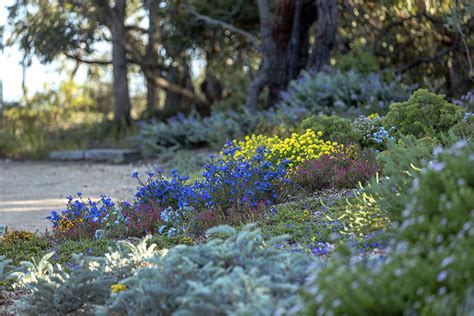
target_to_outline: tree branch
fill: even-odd
[[[200,14],[193,9],[189,7],[188,6],[189,13],[199,20],[200,20],[212,26],[217,26],[228,29],[228,30],[237,34],[241,35],[247,39],[254,45],[256,49],[259,49],[259,41],[257,37],[250,33],[231,24],[224,21],[218,20],[205,15]]]
[[[68,53],[64,53],[64,54],[66,57],[74,60],[81,63],[97,65],[108,65],[112,64],[112,61],[104,60],[95,60],[85,59],[81,57],[78,55],[76,55]]]
[[[197,95],[192,91],[171,82],[161,77],[154,73],[150,70],[146,68],[142,68],[144,74],[147,78],[152,80],[156,87],[160,88],[166,91],[182,95],[190,99],[202,104],[206,104],[206,101]]]
[[[397,72],[403,73],[410,69],[415,67],[424,63],[427,63],[435,61],[446,55],[450,52],[457,48],[459,45],[459,41],[456,41],[454,44],[438,52],[438,53],[431,57],[427,56],[419,58],[408,64],[401,67],[397,69]]]

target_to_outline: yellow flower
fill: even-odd
[[[379,117],[378,113],[374,113],[370,114],[367,118],[370,120],[374,119],[378,117]]]
[[[278,164],[284,159],[289,159],[293,161],[290,167],[295,166],[308,159],[316,159],[323,154],[327,154],[337,150],[343,145],[338,145],[336,142],[326,141],[317,138],[323,135],[322,131],[316,132],[308,128],[303,134],[293,133],[289,138],[281,138],[277,136],[270,137],[262,135],[255,135],[245,136],[243,141],[234,140],[233,143],[242,149],[235,152],[235,157],[243,157],[249,159],[254,156],[257,148],[263,145],[272,152],[266,158],[271,161]]]
[[[112,293],[116,293],[127,290],[129,288],[126,285],[122,284],[112,284],[111,287],[111,291]]]
[[[193,243],[193,239],[190,237],[182,237],[180,241],[181,242],[184,244],[191,244]]]

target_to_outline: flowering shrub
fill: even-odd
[[[67,209],[60,214],[53,212],[48,217],[56,232],[71,235],[87,234],[100,239],[106,229],[109,233],[130,236],[140,236],[150,232],[157,232],[171,236],[177,233],[187,233],[193,225],[203,231],[212,223],[216,224],[223,223],[235,224],[248,220],[261,213],[265,206],[275,202],[279,197],[279,192],[287,181],[286,175],[289,163],[285,158],[277,164],[266,160],[271,151],[263,147],[257,148],[254,154],[249,160],[236,156],[238,148],[229,143],[223,153],[224,157],[219,159],[211,155],[209,163],[205,167],[202,179],[189,183],[189,177],[182,177],[175,169],[171,173],[169,179],[165,178],[160,170],[149,173],[146,181],[142,182],[136,172],[131,175],[140,182],[133,206],[125,202],[117,206],[108,198],[103,196],[99,202],[84,201],[80,192],[78,200],[69,197]],[[210,211],[208,215],[197,216],[201,211]],[[195,223],[201,219],[208,224]]]
[[[356,119],[353,123],[356,130],[359,134],[359,143],[364,147],[370,148],[374,148],[380,150],[384,150],[387,146],[388,141],[394,141],[395,139],[394,135],[395,129],[392,127],[386,129],[382,124],[383,118],[377,114],[373,114],[368,116],[361,116]]]
[[[151,202],[163,207],[170,207],[174,209],[178,209],[185,206],[192,206],[196,205],[199,198],[198,193],[194,191],[192,186],[186,183],[190,178],[187,176],[181,176],[177,170],[172,170],[170,174],[170,178],[166,179],[162,174],[162,170],[158,170],[155,172],[149,172],[147,181],[144,183],[138,178],[138,174],[133,174],[132,177],[136,177],[139,182],[139,188],[135,195],[135,200],[137,204],[144,205]]]
[[[257,207],[259,203],[270,204],[278,198],[277,183],[285,181],[286,173],[289,162],[284,160],[276,164],[265,160],[267,156],[271,155],[271,152],[263,147],[257,148],[252,157],[248,160],[237,156],[238,148],[229,144],[223,152],[224,158],[219,160],[212,156],[203,173],[203,179],[197,180],[192,183],[185,183],[190,178],[180,176],[176,171],[172,171],[170,180],[165,179],[159,171],[156,175],[152,173],[146,183],[142,183],[136,195],[136,203],[145,204],[151,201],[165,208],[169,207],[178,212],[187,206],[199,210],[208,208],[213,210],[223,217],[228,217],[230,208],[236,211],[244,212],[250,208]]]
[[[136,236],[134,237],[144,236],[149,233],[153,233],[157,231],[159,227],[163,224],[162,215],[163,209],[154,203],[151,202],[143,205],[131,205],[127,203],[123,204],[121,212],[125,218],[122,225],[111,227],[112,232],[116,235],[121,237],[128,236]]]
[[[55,210],[46,218],[51,221],[56,232],[66,233],[78,235],[79,234],[92,234],[101,227],[113,224],[118,224],[126,220],[121,211],[112,201],[109,197],[103,196],[101,198],[98,202],[94,202],[89,199],[86,203],[82,197],[82,192],[78,193],[79,199],[73,200],[72,196],[68,196],[68,202],[66,210],[62,211],[60,216]]]
[[[345,151],[329,155],[325,155],[313,160],[308,160],[299,165],[291,174],[290,177],[292,183],[310,192],[323,189],[332,188],[342,189],[343,188],[356,188],[359,182],[364,183],[376,174],[379,170],[373,155],[358,156],[353,158]]]
[[[316,159],[322,155],[328,155],[335,151],[342,146],[334,142],[321,140],[322,132],[316,132],[308,128],[303,134],[294,133],[288,138],[281,138],[277,136],[270,137],[262,135],[258,135],[246,136],[243,141],[234,141],[233,144],[227,146],[228,149],[237,149],[235,153],[235,158],[244,157],[248,159],[252,157],[257,149],[263,146],[269,149],[268,153],[263,158],[276,164],[278,164],[286,160],[290,161],[289,167],[293,167],[308,159]]]

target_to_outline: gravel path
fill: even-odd
[[[43,231],[51,226],[45,217],[53,210],[59,211],[65,208],[67,195],[82,192],[85,198],[98,199],[103,194],[111,197],[115,200],[126,200],[131,201],[137,186],[137,181],[129,176],[135,170],[143,174],[153,169],[150,165],[141,164],[117,165],[88,163],[36,162],[0,161],[0,224],[7,226],[11,229],[23,229],[31,231]]]

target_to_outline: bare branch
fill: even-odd
[[[252,34],[229,23],[209,17],[210,16],[203,15],[197,12],[193,9],[189,7],[188,8],[188,9],[191,15],[192,15],[199,20],[200,20],[212,26],[218,26],[227,29],[232,32],[241,35],[249,40],[255,47],[255,48],[259,49],[260,44],[258,38]]]
[[[97,65],[108,65],[112,64],[112,61],[106,60],[95,60],[85,59],[80,56],[76,54],[76,55],[68,53],[64,53],[66,57],[74,60],[81,63]]]

